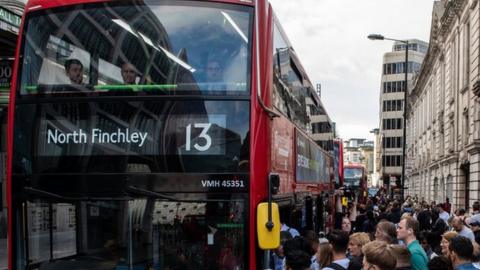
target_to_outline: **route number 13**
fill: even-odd
[[[193,146],[195,149],[202,152],[207,150],[211,148],[212,142],[211,136],[207,134],[207,133],[210,128],[212,124],[210,123],[193,123],[193,128],[200,129],[201,127],[202,131],[198,136],[199,138],[203,138],[205,140],[205,144],[203,145],[196,143]],[[192,124],[188,124],[186,128],[186,151],[191,151],[192,136]]]

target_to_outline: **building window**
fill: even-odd
[[[403,101],[401,100],[387,100],[383,101],[383,112],[392,111],[402,111],[403,109]]]
[[[385,137],[383,138],[382,139],[382,147],[385,148],[401,148],[402,146],[402,137]]]
[[[382,129],[385,130],[402,129],[402,119],[400,118],[394,118],[390,119],[386,118],[388,119],[383,119],[382,124]]]
[[[398,74],[404,73],[405,69],[405,62],[398,62],[394,63],[388,63],[384,64],[383,69],[384,72],[383,75]],[[416,62],[408,62],[408,73],[417,72],[420,70],[421,64]]]
[[[464,46],[463,50],[464,56],[463,62],[464,60],[464,68],[463,83],[463,87],[468,87],[469,81],[470,61],[470,25],[468,22],[465,26],[464,33]]]
[[[382,166],[385,167],[398,167],[402,166],[402,160],[401,155],[386,155],[382,156]]]
[[[312,132],[313,134],[322,133],[326,133],[331,132],[331,127],[329,122],[318,122],[316,123],[312,123]]]
[[[392,81],[390,82],[384,82],[383,85],[383,93],[388,93],[403,92],[405,88],[405,82],[403,81]]]
[[[453,199],[453,179],[452,175],[448,175],[446,181],[447,179],[446,186],[446,197],[448,197],[450,201],[451,200]]]
[[[439,183],[438,182],[438,178],[435,178],[433,181],[433,200],[436,200],[438,197],[438,187]]]

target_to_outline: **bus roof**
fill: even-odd
[[[113,2],[113,0],[30,0],[26,5],[25,11],[27,12],[34,11],[40,9],[52,8],[62,6],[91,3],[109,2]],[[229,3],[234,4],[238,4],[249,5],[253,6],[255,0],[206,0],[212,2]]]

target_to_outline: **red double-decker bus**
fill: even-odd
[[[364,165],[354,164],[348,164],[344,166],[344,185],[354,191],[356,195],[358,202],[365,203],[368,196],[368,187],[366,171]]]
[[[333,140],[334,164],[334,180],[336,188],[340,187],[344,185],[344,176],[343,178],[344,168],[343,147],[343,141],[338,138]]]
[[[283,223],[298,229],[319,231],[325,229],[332,187],[333,165],[331,155],[322,150],[308,135],[310,114],[320,112],[321,102],[267,1],[234,0],[214,1],[168,1],[32,0],[26,5],[18,46],[10,101],[8,147],[8,193],[9,269],[257,269],[268,265],[269,250],[278,244],[280,226],[278,214]]]

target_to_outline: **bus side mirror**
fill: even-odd
[[[271,173],[270,172],[268,182],[269,180],[269,186],[271,194],[272,195],[278,194],[279,190],[280,182],[280,177],[279,175],[274,173]]]
[[[274,226],[270,229],[266,226],[269,221],[268,206],[269,202],[260,203],[257,207],[257,234],[259,246],[262,250],[266,250],[275,249],[280,245],[280,231],[281,227],[279,215],[279,209],[277,203],[271,203],[271,214],[273,225]]]

